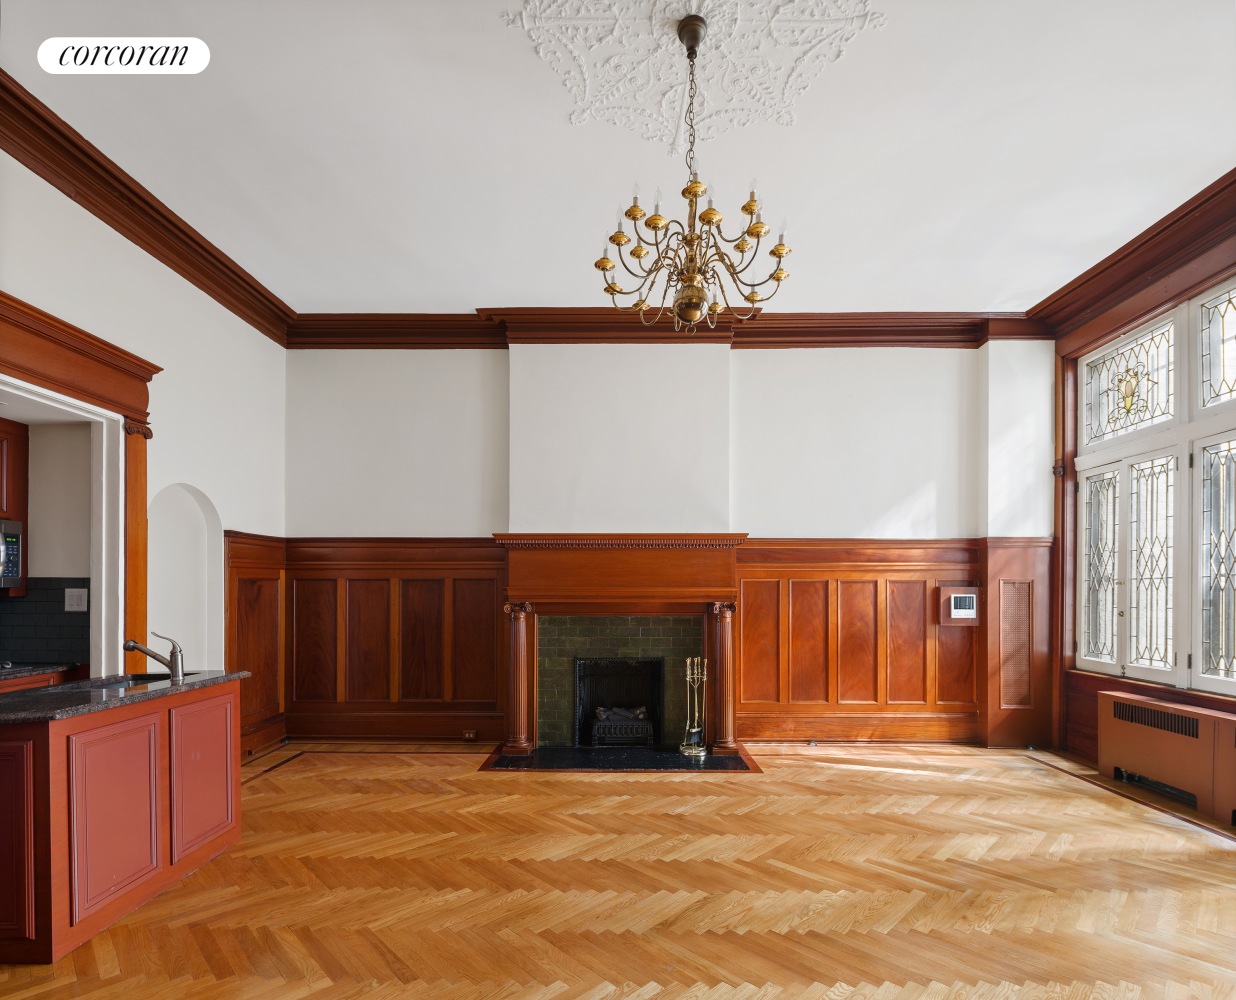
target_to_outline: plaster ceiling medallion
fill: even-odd
[[[686,143],[683,122],[687,93],[687,70],[680,59],[677,23],[689,13],[705,16],[710,29],[700,49],[701,67],[696,125],[699,142],[762,120],[788,126],[794,124],[794,104],[827,64],[843,56],[847,44],[863,30],[883,27],[885,16],[870,9],[870,0],[788,0],[779,4],[761,0],[524,0],[523,9],[503,14],[508,25],[522,28],[536,45],[536,53],[559,74],[578,107],[569,116],[574,125],[593,119],[629,128],[650,141],[667,143],[671,156],[683,153]]]

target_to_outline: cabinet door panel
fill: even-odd
[[[0,939],[33,939],[35,935],[34,823],[33,769],[34,741],[0,741]]]
[[[230,694],[170,710],[173,813],[172,863],[228,830],[235,823],[234,806],[233,714],[234,698]]]
[[[158,851],[158,771],[157,754],[160,715],[151,714],[69,736],[72,885],[72,917],[75,924],[125,890],[144,881],[160,870]]]

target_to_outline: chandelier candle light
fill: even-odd
[[[738,320],[755,317],[759,303],[771,300],[789,275],[782,265],[791,250],[785,243],[785,222],[780,227],[778,241],[768,254],[776,260],[775,269],[761,281],[753,270],[762,240],[772,231],[763,221],[754,178],[751,182],[749,199],[740,209],[751,221],[735,239],[727,239],[721,232],[722,215],[709,196],[706,209],[697,213],[699,200],[708,193],[708,186],[700,181],[695,161],[695,63],[699,44],[703,41],[708,27],[704,18],[692,13],[678,23],[678,37],[685,46],[689,65],[689,89],[685,121],[690,139],[685,159],[690,181],[681,193],[688,203],[687,224],[661,216],[661,191],[657,190],[651,217],[639,205],[639,185],[635,185],[631,206],[618,214],[618,225],[594,265],[606,281],[604,291],[620,311],[638,313],[643,324],[650,327],[662,316],[671,292],[674,327],[694,334],[700,321],[715,329],[718,315],[730,305],[726,279],[746,306],[746,313],[736,314]],[[617,249],[616,258],[639,285],[627,292],[616,282],[616,262],[609,256],[610,244]],[[621,306],[618,296],[637,296],[631,306]],[[758,289],[773,281],[773,292],[766,297]],[[631,220],[634,238],[625,232],[625,220]],[[658,283],[662,284],[660,303],[654,307]],[[632,245],[624,257],[624,247]]]

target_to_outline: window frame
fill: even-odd
[[[1192,495],[1191,510],[1193,524],[1197,525],[1197,537],[1191,544],[1193,604],[1199,613],[1190,620],[1190,637],[1192,664],[1189,671],[1188,686],[1193,689],[1236,697],[1236,678],[1230,679],[1205,675],[1203,666],[1202,609],[1203,566],[1202,507],[1203,501],[1202,478],[1204,470],[1203,451],[1207,446],[1236,440],[1236,425],[1228,429],[1197,438],[1192,443],[1193,452],[1197,457],[1190,475]]]

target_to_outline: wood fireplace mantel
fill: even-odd
[[[537,680],[537,615],[576,615],[689,614],[706,616],[705,651],[711,663],[712,693],[705,715],[714,754],[738,754],[740,750],[735,738],[735,690],[732,621],[738,595],[736,548],[746,540],[747,534],[494,534],[495,539],[508,550],[508,574],[505,611],[510,621],[510,682],[508,738],[503,753],[527,754],[534,745]]]

